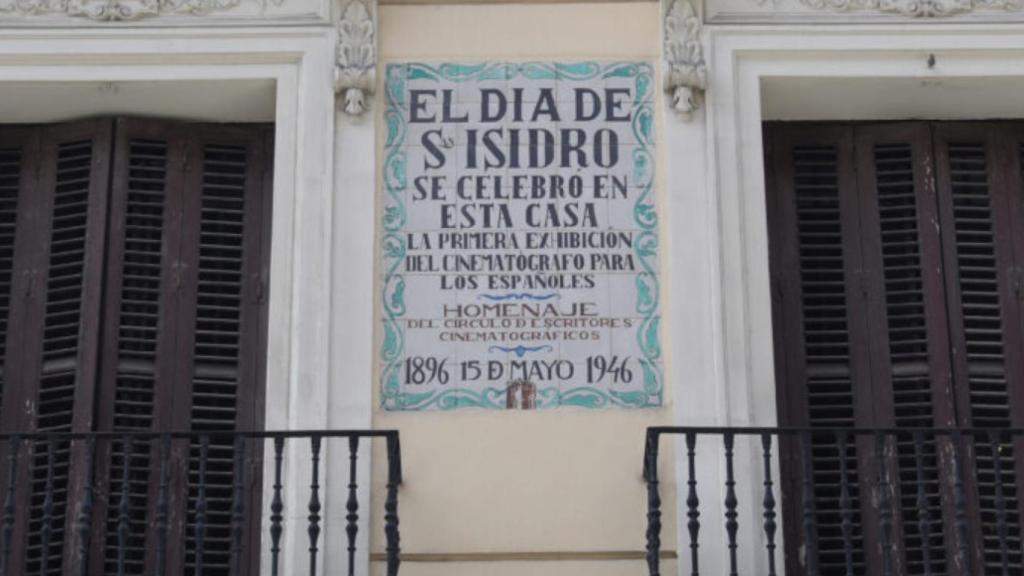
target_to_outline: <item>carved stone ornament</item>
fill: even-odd
[[[681,117],[688,120],[703,101],[703,93],[707,84],[707,73],[701,41],[702,22],[689,0],[669,0],[664,22],[664,51],[665,65],[664,88],[671,96],[672,106]]]
[[[867,10],[875,10],[879,12],[917,18],[942,18],[972,12],[976,10],[1003,10],[1009,12],[1019,11],[1024,5],[1023,0],[799,0],[801,4],[810,8],[838,12],[851,12]]]
[[[8,14],[26,16],[60,15],[85,18],[104,22],[136,20],[164,15],[178,14],[204,15],[236,8],[242,0],[0,0],[0,15]],[[270,0],[278,5],[281,0]]]
[[[335,92],[342,97],[345,112],[354,116],[362,115],[368,107],[368,101],[374,90],[376,63],[376,24],[370,8],[365,2],[371,0],[350,0],[342,12],[338,25],[338,39],[335,74]]]

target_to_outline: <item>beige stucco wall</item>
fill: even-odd
[[[671,423],[671,391],[666,388],[666,405],[658,410],[589,410],[568,408],[537,412],[465,410],[441,413],[374,413],[373,427],[400,429],[405,482],[399,493],[404,574],[412,576],[442,575],[583,574],[590,576],[643,573],[646,492],[640,475],[645,427]],[[380,63],[412,61],[559,60],[643,60],[657,64],[660,52],[659,5],[655,2],[575,4],[387,5],[380,7]],[[666,457],[663,462],[664,550],[675,552],[675,484]],[[382,510],[372,511],[373,574],[383,573]],[[384,456],[379,450],[374,461],[374,502],[383,503]],[[383,142],[381,110],[377,108],[378,142]],[[665,573],[674,573],[674,561],[664,561]],[[659,133],[659,165],[665,162]],[[663,172],[659,171],[659,193],[663,187]],[[671,455],[670,444],[662,452]]]

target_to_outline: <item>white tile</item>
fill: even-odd
[[[606,280],[608,284],[609,294],[609,305],[607,310],[609,315],[619,319],[635,316],[636,312],[637,298],[636,274],[617,274],[608,276]]]
[[[416,356],[421,357],[434,357],[440,359],[455,359],[455,343],[442,341],[439,336],[441,331],[437,329],[421,329],[405,328],[405,353],[406,357]]]
[[[611,351],[611,341],[610,332],[605,328],[580,327],[566,330],[574,335],[573,339],[564,341],[562,345],[563,358],[569,359],[575,362],[583,363],[588,356],[607,354]],[[583,339],[584,334],[589,337]]]
[[[457,304],[455,291],[441,289],[441,275],[436,273],[428,274],[417,274],[407,273],[403,276],[405,283],[405,295],[406,313],[404,317],[418,319],[440,319],[444,317],[445,306],[453,306]],[[439,263],[439,255],[435,254],[434,261]]]
[[[605,200],[605,209],[603,221],[603,228],[606,230],[618,230],[633,231],[639,228],[635,221],[634,212],[636,189],[628,190],[626,198],[618,198],[611,200]]]

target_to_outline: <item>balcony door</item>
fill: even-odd
[[[827,428],[910,427],[1024,428],[1024,274],[1024,123],[909,123],[876,124],[768,124],[765,130],[773,304],[780,425]],[[958,542],[950,486],[954,477],[948,452],[932,437],[917,451],[910,437],[900,437],[889,457],[895,491],[893,512],[895,574],[958,575],[965,572],[954,564],[954,552],[961,543],[969,549],[973,574],[1004,574],[1004,542],[1008,574],[1024,574],[1021,544],[1024,447],[1009,440],[972,442],[958,470],[965,482],[969,523],[966,542]],[[818,566],[822,575],[867,574],[882,574],[879,527],[880,513],[874,482],[878,461],[866,443],[851,441],[844,450],[827,438],[813,440],[811,453]],[[784,461],[788,574],[805,573],[799,471]],[[840,508],[844,487],[856,512],[847,537]],[[996,531],[1005,522],[1005,539]]]
[[[108,118],[60,125],[0,127],[0,431],[21,433],[198,431],[225,432],[262,427],[270,186],[270,130],[264,125],[218,125]],[[0,477],[0,494],[11,492],[19,504],[12,527],[6,574],[56,576],[63,574],[194,574],[200,449],[204,451],[203,575],[227,574],[231,560],[234,444],[230,438],[213,438],[207,447],[184,439],[163,453],[159,442],[98,442],[89,449],[84,441],[38,441],[19,452],[14,485]],[[241,525],[247,549],[258,550],[258,514]],[[78,519],[83,484],[93,485],[92,519]],[[242,491],[250,501],[258,497],[259,467],[254,465]],[[165,502],[157,497],[162,465],[170,468]],[[236,573],[252,573],[248,554]],[[165,536],[153,529],[164,516]],[[155,546],[155,538],[164,538],[167,548]],[[1,456],[7,471],[9,447]]]

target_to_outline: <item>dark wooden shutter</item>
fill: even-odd
[[[98,430],[122,432],[174,430],[170,412],[177,375],[176,347],[177,314],[175,272],[179,266],[180,225],[183,190],[184,139],[174,123],[121,119],[116,124],[108,254],[100,402],[97,406]],[[125,575],[152,573],[156,563],[156,533],[146,528],[155,522],[159,500],[160,446],[155,442],[126,446],[121,442],[102,444],[98,453],[97,480],[104,498],[97,502],[95,533],[103,535],[95,540],[91,571],[98,573],[115,573],[121,561]],[[123,549],[119,551],[119,529],[120,503],[127,496],[129,527]],[[125,483],[126,452],[130,447],[131,454]]]
[[[33,151],[38,168],[34,186],[19,201],[21,216],[14,258],[15,292],[24,296],[11,320],[21,341],[15,357],[9,345],[6,358],[16,379],[7,380],[2,419],[8,429],[45,432],[91,431],[96,376],[99,317],[111,129],[110,121],[94,121],[37,130],[40,145]],[[18,483],[23,488],[10,561],[31,574],[61,575],[65,550],[76,504],[74,498],[86,467],[81,449],[66,442],[34,443],[24,456]],[[44,524],[44,498],[50,464],[55,489],[48,521]]]
[[[1011,186],[1013,176],[1007,172],[1014,151],[1000,135],[1005,128],[987,124],[940,124],[934,129],[942,229],[944,234],[945,267],[959,424],[983,428],[1007,428],[1020,423],[1020,390],[1024,377],[1018,294],[1014,287],[1019,278],[1014,245],[1015,227]],[[968,476],[972,484],[972,506],[980,516],[975,537],[985,574],[1001,574],[1000,544],[997,534],[997,504],[995,462],[992,447],[984,440],[975,443]],[[1011,444],[1005,444],[1000,451],[1002,473],[999,477],[1007,499],[1010,573],[1022,572],[1020,505],[1016,483],[1020,470]]]
[[[866,296],[871,330],[871,362],[875,426],[913,428],[948,427],[956,424],[951,377],[942,265],[941,238],[939,231],[930,126],[922,122],[856,127],[858,187],[862,209],[862,240],[865,257]],[[952,572],[949,535],[954,534],[952,509],[943,502],[942,494],[950,494],[949,474],[941,474],[949,465],[934,439],[926,437],[920,447],[922,468],[917,467],[917,447],[912,435],[898,436],[894,461],[888,462],[896,490],[895,533],[905,574],[946,574]],[[918,524],[924,510],[932,522],[926,542]]]
[[[1010,199],[1010,220],[1014,228],[1014,250],[1015,256],[1014,279],[1012,283],[1012,291],[1016,301],[1017,316],[1014,324],[1017,335],[1021,340],[1021,346],[1018,350],[1018,363],[1024,355],[1024,123],[1018,122],[1000,124],[1003,130],[999,148],[1005,151],[1004,162],[1008,192]],[[1012,459],[1016,484],[1009,489],[1016,500],[1018,537],[1024,536],[1024,496],[1021,492],[1024,487],[1024,458],[1016,457]],[[1008,387],[1008,399],[1010,407],[1010,420],[1014,428],[1024,428],[1024,381],[1016,378]],[[1013,454],[1024,455],[1024,438],[1017,437],[1010,448]],[[1019,540],[1014,542],[1019,552],[1024,544]]]
[[[266,287],[270,231],[270,130],[262,126],[219,126],[124,119],[0,130],[0,335],[7,341],[0,353],[0,430],[60,432],[94,430],[119,432],[187,430],[221,432],[262,429],[266,334]],[[95,480],[96,498],[90,573],[149,574],[156,568],[156,523],[161,461],[158,442],[117,443],[98,443]],[[40,443],[22,453],[17,497],[28,505],[19,508],[11,558],[15,571],[33,574],[79,573],[77,533],[70,530],[88,463],[83,443]],[[227,574],[237,539],[241,575],[258,565],[260,479],[262,447],[248,443],[243,491],[245,516],[241,526],[234,526],[234,454],[231,439],[216,438],[211,442],[205,480],[206,500],[204,575]],[[171,447],[171,482],[165,573],[193,573],[198,537],[195,507],[199,481],[199,444],[182,441]],[[48,523],[42,510],[48,466],[51,461],[56,489]],[[126,511],[129,529],[122,535],[117,521]]]
[[[172,122],[121,120],[117,122],[108,257],[102,398],[98,408],[100,429],[120,432],[182,430],[221,432],[262,428],[266,293],[265,280],[269,242],[269,193],[264,194],[268,130],[263,127],[211,126]],[[126,447],[116,442],[100,454],[98,479],[107,486],[104,502],[97,506],[97,532],[105,535],[94,547],[93,572],[113,573],[123,553],[125,574],[151,574],[157,563],[157,533],[150,529],[158,518],[160,446],[155,442],[133,446],[127,485],[122,481]],[[191,573],[196,559],[195,503],[198,493],[200,459],[199,442],[175,441],[170,451],[170,469],[189,472],[169,478],[169,521],[164,570],[172,574]],[[233,542],[234,453],[231,438],[217,437],[211,440],[205,478],[207,510],[204,538],[204,575],[228,574]],[[245,510],[258,510],[260,452],[250,442],[244,490]],[[259,513],[247,514],[242,529],[242,574],[257,561]],[[126,548],[119,551],[118,508],[127,489],[130,525]]]
[[[866,316],[863,308],[859,219],[853,161],[853,131],[846,127],[790,126],[771,130],[773,181],[770,188],[779,245],[773,281],[780,291],[774,316],[781,323],[785,362],[780,380],[788,401],[778,406],[785,425],[851,428],[871,420],[871,397]],[[854,567],[861,573],[871,559],[864,551],[871,549],[869,527],[862,519],[872,517],[868,499],[861,498],[863,477],[858,459],[858,447],[852,441],[842,454],[833,439],[817,437],[812,440],[815,514],[821,574],[843,573],[846,561],[839,498],[844,479],[856,511],[851,541]],[[797,574],[801,569],[800,546],[803,539],[797,522],[787,522],[787,569]],[[793,518],[801,500],[799,477],[789,473],[786,486],[789,517]],[[794,445],[783,447],[790,456],[796,452]]]
[[[857,426],[1020,428],[1024,423],[1024,289],[1024,130],[1020,124],[921,123],[768,127],[765,132],[770,143],[769,199],[776,287],[775,308],[779,354],[780,414],[781,424],[842,427],[851,417]],[[943,450],[944,440],[923,442],[921,471],[912,435],[899,435],[893,460],[885,462],[896,482],[894,527],[899,574],[956,574],[951,552],[956,546],[951,501],[950,449]],[[1000,490],[1006,504],[1005,526],[1009,570],[1022,571],[1020,478],[1024,477],[1024,463],[1014,456],[1024,451],[1024,442],[997,438],[997,453],[987,437],[977,438],[962,463],[968,498],[973,563],[985,574],[1002,574],[1002,543],[998,535]],[[827,339],[819,332],[818,311],[806,297],[827,284],[823,262],[836,280],[841,266],[845,288],[832,287],[831,325],[847,335],[838,341],[853,374],[867,372],[872,406],[859,405],[857,391],[866,388],[860,377],[838,394],[823,397],[810,369]],[[836,459],[816,446],[812,456],[816,483],[825,480]],[[843,156],[853,151],[855,192],[843,186]],[[800,197],[820,199],[814,194],[827,194],[832,208],[807,208]],[[832,249],[828,257],[821,249],[822,217],[828,219]],[[820,541],[822,573],[832,570],[828,539]],[[854,134],[852,147],[821,142],[848,131]],[[800,485],[792,477],[785,480],[791,507],[798,501]],[[805,178],[821,158],[840,168]],[[877,573],[876,550],[867,546],[867,573]],[[924,511],[932,520],[928,541],[922,537],[919,524]],[[865,543],[873,541],[871,514],[864,517]],[[816,485],[816,507],[827,506],[833,491],[822,500],[822,487]],[[846,216],[852,209],[842,195],[856,197],[857,216]],[[843,418],[822,418],[816,402]],[[862,474],[875,474],[873,462],[859,461]],[[854,322],[851,310],[863,313],[867,328]],[[859,249],[852,249],[848,230],[853,229]],[[855,358],[862,336],[866,352]],[[818,155],[809,165],[806,150]]]
[[[3,296],[6,304],[3,316],[0,320],[5,331],[5,339],[1,341],[3,361],[0,385],[0,432],[15,432],[19,430],[23,419],[15,407],[21,405],[23,393],[21,371],[23,367],[23,328],[28,316],[28,301],[33,284],[30,280],[32,271],[29,253],[32,242],[28,231],[33,227],[36,211],[28,209],[36,204],[36,192],[40,155],[38,130],[25,128],[7,130],[0,134],[0,156],[2,179],[0,186],[3,200],[3,234],[2,238],[3,262],[6,284]],[[15,518],[15,530],[10,565],[18,567],[23,553],[22,543],[27,519],[23,512]],[[16,479],[16,501],[23,502],[31,496],[24,471]],[[4,475],[0,479],[0,489],[7,493],[9,479]],[[0,455],[7,462],[7,443],[0,447]],[[25,467],[27,460],[23,454],[19,464],[19,471]]]
[[[207,127],[190,131],[185,214],[183,224],[184,291],[182,312],[177,317],[190,329],[178,331],[182,366],[186,377],[178,391],[188,393],[175,400],[176,406],[189,409],[178,417],[194,431],[218,432],[262,428],[262,356],[265,321],[267,249],[269,237],[269,195],[264,191],[269,134],[264,128]],[[207,510],[205,528],[204,574],[227,574],[232,561],[233,448],[231,440],[216,436],[211,440],[205,476]],[[196,506],[200,480],[200,446],[194,442],[190,449],[185,545],[185,574],[194,574],[196,561],[197,525]],[[257,542],[259,514],[253,514],[240,539],[245,542]],[[246,477],[246,494],[259,493],[255,466]],[[242,574],[258,557],[249,555],[242,557]],[[250,444],[250,457],[259,452]]]
[[[13,366],[6,361],[8,357],[16,361],[21,352],[21,345],[24,341],[20,334],[20,322],[15,324],[15,330],[10,332],[12,308],[17,315],[26,286],[17,284],[21,291],[14,289],[15,281],[24,271],[15,268],[15,252],[17,230],[25,227],[24,221],[28,216],[27,211],[22,210],[31,200],[35,187],[39,140],[38,131],[28,128],[16,128],[0,132],[0,414],[3,414],[3,399],[8,380],[19,378],[12,374]],[[15,429],[13,421],[0,420],[0,431],[11,431]]]

